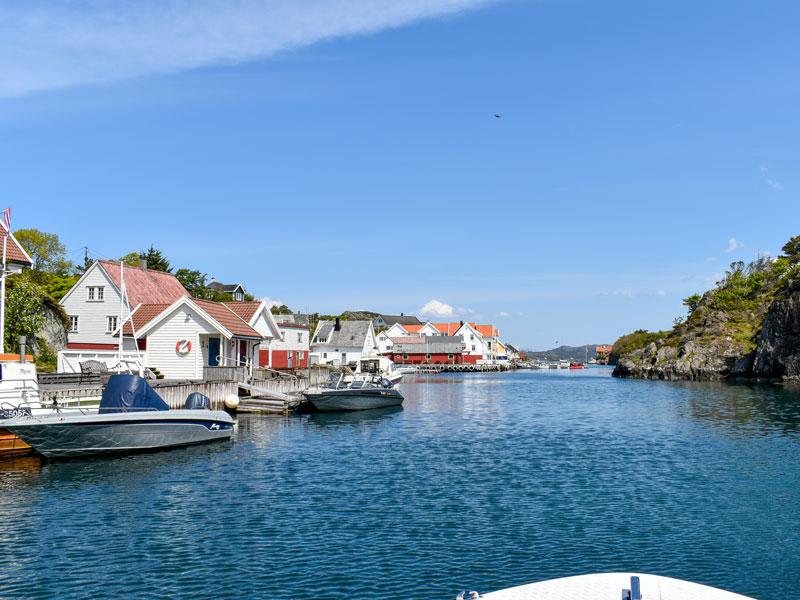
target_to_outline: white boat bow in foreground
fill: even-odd
[[[481,595],[471,592],[459,594],[459,598],[479,598],[483,600],[681,600],[753,600],[752,598],[715,588],[677,579],[655,575],[632,573],[603,573],[577,576],[557,579],[524,585]]]

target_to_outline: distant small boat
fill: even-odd
[[[233,430],[233,420],[226,412],[210,410],[210,399],[200,394],[189,394],[184,409],[170,410],[168,406],[143,378],[136,375],[118,374],[111,377],[104,391],[98,410],[91,412],[81,409],[60,409],[44,416],[29,414],[5,421],[2,425],[47,458],[59,458],[153,450],[203,443],[230,438]]]
[[[581,369],[586,368],[583,364],[574,362],[571,362],[569,366],[569,369]]]
[[[651,600],[673,598],[700,600],[753,600],[752,598],[715,588],[687,581],[655,575],[628,573],[605,573],[576,576],[551,580],[505,589],[481,595],[476,592],[470,592],[465,597],[465,592],[459,593],[459,598],[479,598],[483,600],[568,600]]]
[[[343,373],[338,375],[333,373],[322,386],[315,388],[310,388],[303,393],[304,397],[320,412],[363,410],[393,406],[402,404],[404,397],[387,379],[373,376],[357,377],[346,379]]]

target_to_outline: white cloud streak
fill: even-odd
[[[767,179],[766,182],[768,186],[772,188],[778,190],[782,190],[784,186],[780,183],[770,179]]]
[[[733,237],[729,239],[729,245],[728,247],[725,251],[725,253],[731,253],[737,248],[742,246],[741,242],[738,242],[735,237],[734,239]]]
[[[0,98],[84,84],[98,84],[145,76],[178,72],[206,66],[232,64],[264,59],[280,53],[338,37],[364,35],[426,19],[436,18],[487,5],[500,0],[340,0],[139,0],[135,2],[115,2],[107,0],[26,0],[22,2],[3,2],[0,9]]]

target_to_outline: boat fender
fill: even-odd
[[[239,397],[235,394],[230,394],[225,397],[224,401],[225,405],[228,409],[234,409],[238,407],[239,403]]]
[[[176,351],[180,354],[184,355],[188,354],[191,350],[192,346],[191,341],[184,339],[178,341],[176,347]]]

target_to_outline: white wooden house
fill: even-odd
[[[83,275],[60,301],[70,321],[67,348],[59,352],[59,372],[75,372],[79,370],[79,362],[91,359],[100,360],[110,365],[116,365],[118,361],[118,338],[115,334],[120,323],[120,313],[123,319],[138,307],[145,304],[160,304],[166,306],[189,294],[173,274],[147,269],[145,264],[137,267],[102,260],[98,260],[89,267]],[[123,300],[121,291],[123,279],[128,297]]]
[[[4,222],[0,218],[0,253],[5,243],[5,254],[6,268],[8,273],[20,273],[25,268],[31,267],[33,263],[31,258],[22,246],[10,232],[6,228]],[[2,257],[0,257],[0,264],[2,261]]]
[[[320,321],[314,333],[311,345],[310,364],[321,364],[344,365],[356,364],[360,359],[371,356],[377,356],[379,348],[372,321],[340,321],[337,317],[336,321]]]
[[[280,335],[277,325],[264,302],[215,302],[188,297],[179,299],[169,306],[159,305],[142,305],[123,326],[124,349],[130,352],[139,352],[144,365],[161,373],[168,378],[201,379],[205,366],[258,366],[258,350],[261,343]]]

